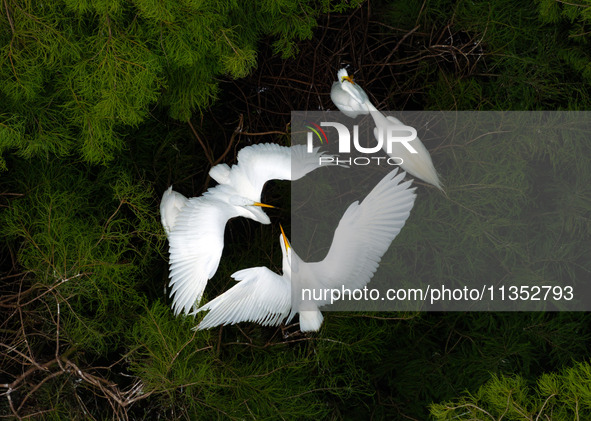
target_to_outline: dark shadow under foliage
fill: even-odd
[[[326,313],[324,326],[318,334],[302,335],[297,325],[265,328],[250,323],[193,333],[194,319],[172,316],[167,290],[167,247],[158,212],[159,196],[170,184],[187,196],[196,196],[213,184],[206,174],[213,163],[234,163],[239,148],[258,142],[289,143],[290,111],[335,109],[328,95],[337,70],[346,65],[380,110],[589,110],[588,15],[559,4],[498,1],[367,2],[347,14],[333,13],[321,16],[311,39],[297,43],[298,55],[286,59],[277,55],[276,38],[263,38],[256,46],[258,67],[242,79],[220,79],[218,98],[212,107],[193,114],[187,123],[171,119],[165,99],[157,103],[137,126],[120,129],[126,142],[117,159],[102,167],[84,163],[73,156],[6,157],[7,171],[0,180],[0,315],[0,415],[6,418],[77,419],[429,419],[499,419],[507,406],[514,419],[532,419],[553,413],[556,419],[586,419],[591,399],[580,386],[591,381],[587,365],[591,326],[588,313]],[[588,237],[591,232],[591,145],[571,142],[521,142],[510,139],[486,142],[425,139],[426,146],[444,180],[446,196],[419,182],[417,203],[406,226],[390,248],[400,264],[391,271],[399,280],[486,277],[536,283],[555,280],[579,282],[590,278]],[[279,222],[289,227],[289,183],[272,181],[265,189],[263,200],[279,207],[268,212],[274,223],[265,227],[243,219],[231,220],[226,229],[226,246],[219,270],[205,291],[210,298],[233,285],[229,275],[240,268],[262,265],[280,271]]]

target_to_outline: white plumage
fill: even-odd
[[[270,179],[287,180],[296,180],[319,167],[319,157],[324,154],[316,148],[313,153],[306,153],[305,145],[286,147],[275,144],[257,144],[241,149],[238,154],[238,163],[231,167],[221,163],[210,170],[210,176],[221,184],[207,190],[203,195],[188,199],[170,188],[164,193],[161,204],[162,222],[169,240],[170,263],[170,294],[173,299],[172,307],[176,315],[182,312],[188,313],[193,305],[199,303],[208,280],[212,278],[217,270],[223,250],[225,225],[229,219],[240,216],[252,219],[264,224],[269,224],[270,220],[261,207],[266,205],[259,203],[264,184]]]
[[[174,228],[177,216],[180,211],[186,204],[188,200],[185,196],[173,190],[171,185],[164,193],[160,205],[161,221],[167,235],[168,236],[173,228]]]
[[[350,289],[361,288],[368,283],[377,269],[381,258],[404,225],[414,204],[415,197],[414,188],[410,188],[411,181],[401,182],[406,174],[395,169],[383,178],[361,203],[356,201],[350,205],[339,222],[329,252],[323,261],[310,263],[302,261],[290,246],[282,230],[280,241],[283,254],[282,275],[278,275],[264,266],[240,270],[232,275],[239,283],[200,308],[195,312],[210,311],[196,328],[205,329],[220,325],[251,321],[266,325],[278,325],[287,317],[289,322],[296,313],[300,313],[300,331],[318,331],[324,319],[318,307],[329,302],[321,300],[310,302],[292,301],[292,288],[297,292],[304,288],[317,289],[346,287]]]
[[[352,119],[360,115],[371,114],[376,126],[373,136],[378,137],[378,130],[382,130],[385,134],[388,127],[404,124],[394,117],[386,117],[370,102],[367,95],[359,85],[355,84],[345,69],[340,69],[337,74],[338,80],[333,83],[331,90],[331,99],[340,111]],[[410,143],[418,153],[412,153],[401,143],[394,143],[390,155],[392,157],[402,158],[404,163],[399,166],[410,174],[427,182],[442,190],[442,186],[428,151],[418,137],[410,142]]]
[[[331,99],[339,109],[342,112],[350,118],[355,118],[359,115],[365,115],[369,113],[368,105],[370,102],[368,97],[364,90],[358,85],[354,83],[352,78],[348,74],[346,69],[340,69],[337,75],[338,81],[333,83],[331,90]]]

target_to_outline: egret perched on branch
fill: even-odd
[[[230,167],[224,163],[213,167],[209,174],[220,184],[207,190],[202,196],[187,198],[170,188],[165,191],[160,205],[162,221],[169,241],[170,265],[170,294],[173,299],[172,307],[176,316],[182,312],[188,313],[193,305],[199,303],[208,280],[212,278],[217,270],[223,250],[225,225],[229,219],[240,216],[252,219],[263,224],[270,224],[269,218],[261,208],[271,206],[260,203],[261,192],[265,183],[270,179],[287,180],[296,180],[319,167],[319,159],[324,153],[314,149],[313,153],[307,153],[305,144],[286,147],[275,144],[258,144],[242,148],[238,154],[238,163]]]
[[[231,277],[241,282],[195,311],[210,311],[195,329],[206,329],[221,325],[249,321],[272,326],[278,325],[287,317],[289,321],[299,312],[301,331],[318,331],[324,318],[318,308],[329,301],[292,302],[292,287],[296,292],[306,288],[313,290],[345,287],[351,289],[361,288],[369,282],[376,270],[382,257],[407,220],[415,200],[414,188],[409,188],[412,181],[401,182],[405,176],[404,172],[397,174],[397,168],[384,177],[361,203],[353,202],[343,215],[335,232],[330,249],[324,260],[310,263],[302,261],[291,247],[283,231],[279,239],[283,257],[282,268],[283,274],[279,275],[265,267],[254,267],[235,272]]]
[[[371,114],[376,126],[374,130],[374,137],[378,138],[379,130],[386,134],[389,127],[404,125],[399,120],[391,116],[386,117],[372,104],[364,90],[354,82],[352,77],[348,75],[346,69],[340,69],[337,75],[338,81],[334,82],[331,89],[331,98],[334,104],[348,117],[355,118],[360,115]],[[441,183],[434,167],[429,153],[418,137],[410,142],[417,153],[411,153],[402,143],[393,142],[390,156],[402,158],[403,162],[400,166],[410,174],[431,184],[442,190]]]

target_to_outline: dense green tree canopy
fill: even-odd
[[[157,106],[165,107],[171,117],[187,122],[194,112],[203,111],[214,102],[219,90],[218,77],[238,78],[246,76],[257,64],[257,44],[264,36],[272,36],[274,52],[288,58],[296,54],[296,41],[310,38],[318,16],[332,10],[342,10],[357,3],[286,1],[135,1],[112,0],[88,1],[69,0],[44,2],[23,2],[6,0],[0,18],[0,73],[0,154],[10,151],[24,157],[76,155],[91,163],[107,163],[124,147],[130,128],[136,127],[149,117],[150,110]],[[0,164],[5,169],[4,160]]]
[[[213,163],[234,163],[239,148],[258,142],[288,143],[291,110],[334,109],[328,94],[337,69],[349,64],[380,110],[587,110],[591,109],[590,2],[520,1],[323,1],[86,0],[33,1],[0,1],[0,379],[0,415],[6,418],[77,419],[501,419],[585,419],[591,407],[589,357],[591,326],[589,313],[328,313],[320,333],[302,336],[296,325],[268,329],[249,323],[194,333],[194,319],[173,316],[167,294],[167,244],[158,213],[159,196],[169,185],[191,197],[213,184],[206,174]],[[578,282],[591,278],[588,240],[591,229],[591,143],[564,137],[537,139],[518,137],[424,139],[445,185],[445,195],[418,183],[418,197],[409,221],[390,249],[396,264],[389,268],[395,282],[434,279],[461,281],[471,277],[537,283],[549,281]],[[279,225],[264,226],[240,219],[228,223],[224,259],[205,293],[212,297],[234,284],[229,275],[239,268],[262,266],[280,270]],[[289,183],[274,182],[265,187],[264,200],[279,207],[268,212],[272,220],[289,226]]]

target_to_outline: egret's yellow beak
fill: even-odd
[[[275,207],[271,205],[265,204],[259,202],[255,202],[254,201],[253,206],[256,206],[270,208],[275,208]]]
[[[354,85],[355,84],[352,77],[348,76],[342,76],[341,78],[341,82],[343,82],[343,80],[347,80],[349,82]]]
[[[284,231],[280,223],[280,227],[282,235],[286,249],[286,251],[289,250],[290,246]]]

